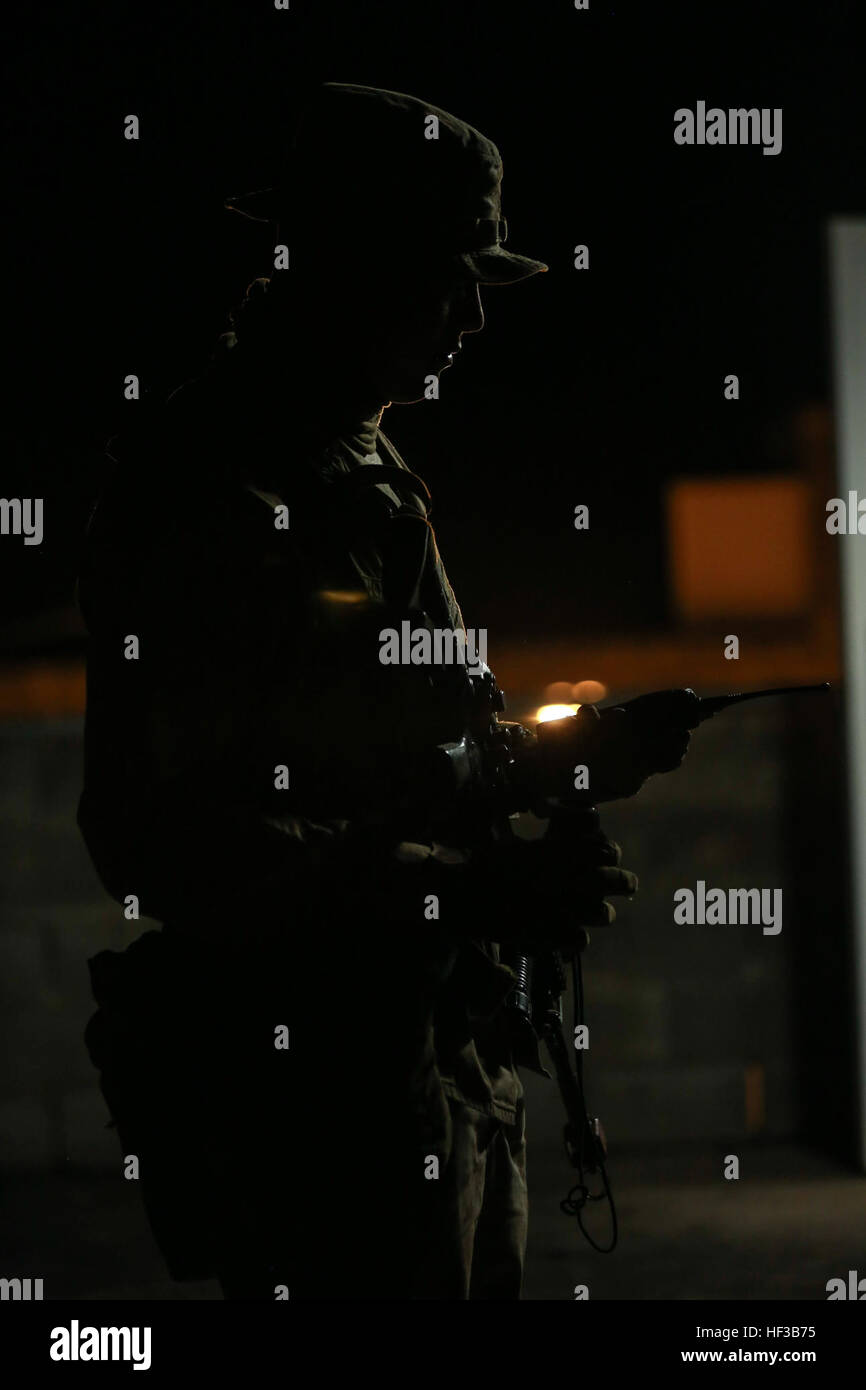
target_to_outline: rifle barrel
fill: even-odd
[[[734,704],[755,699],[799,693],[812,693],[825,692],[830,689],[830,682],[825,682],[821,684],[787,687],[701,698],[699,723]]]

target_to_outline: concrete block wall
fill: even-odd
[[[777,716],[770,706],[754,705],[701,727],[682,770],[650,781],[637,798],[603,808],[606,832],[624,845],[624,863],[641,877],[640,893],[610,929],[596,929],[584,960],[587,1013],[592,1035],[586,1077],[591,1105],[619,1143],[729,1137],[746,1134],[745,1073],[750,1064],[763,1076],[765,1115],[758,1132],[780,1138],[795,1131],[795,1059],[790,1045],[792,941],[796,926],[784,837],[784,752]],[[83,1041],[83,1029],[95,1006],[90,996],[87,958],[103,948],[121,949],[152,923],[128,923],[100,887],[74,820],[81,778],[83,720],[76,718],[0,723],[0,995],[0,1164],[113,1169],[120,1155]],[[673,920],[673,892],[700,879],[712,887],[782,887],[786,916],[779,936],[763,936],[760,926],[677,926]],[[538,1133],[557,1133],[562,1120],[555,1083],[526,1078]]]

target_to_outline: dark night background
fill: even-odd
[[[440,401],[390,408],[383,428],[433,493],[436,534],[468,625],[489,628],[492,663],[522,719],[555,680],[599,679],[616,698],[661,686],[693,684],[701,693],[832,679],[827,704],[759,702],[702,729],[682,770],[605,813],[605,825],[642,881],[639,897],[586,956],[592,1105],[608,1128],[623,1239],[612,1260],[596,1258],[557,1211],[572,1176],[560,1153],[561,1106],[549,1083],[527,1080],[532,1212],[527,1297],[570,1299],[575,1282],[591,1280],[593,1298],[823,1298],[826,1279],[864,1265],[866,1200],[853,1137],[856,1087],[850,990],[852,940],[836,548],[824,531],[824,500],[835,493],[826,228],[829,216],[866,215],[866,91],[856,3],[604,3],[579,13],[570,0],[342,3],[314,0],[154,4],[41,5],[6,18],[6,261],[2,496],[45,498],[44,543],[0,539],[0,825],[0,971],[4,1003],[0,1057],[1,1275],[45,1275],[47,1298],[218,1298],[215,1288],[170,1283],[119,1161],[80,1035],[92,1009],[85,960],[140,934],[99,887],[74,822],[81,781],[84,634],[72,598],[81,533],[104,474],[103,445],[138,409],[121,394],[129,372],[156,398],[200,371],[249,280],[272,269],[268,231],[223,210],[224,198],[272,183],[295,108],[319,81],[355,82],[410,92],[471,122],[500,146],[509,248],[547,262],[548,274],[481,293],[488,323],[442,380]],[[721,586],[773,546],[810,564],[807,598],[796,612],[723,609],[690,624],[674,592],[666,490],[672,479],[778,479],[801,489],[806,540],[763,517],[757,541],[735,536]],[[671,925],[671,893],[694,881],[784,887],[785,932],[765,939],[756,927],[681,930]],[[706,105],[783,109],[783,149],[675,146],[673,112]],[[745,1182],[719,1180],[726,1153],[743,1154]],[[743,634],[740,664],[722,659],[722,633]],[[347,209],[347,221],[376,217],[375,187],[366,206]],[[574,532],[574,505],[590,506],[590,531]],[[590,270],[572,268],[575,244],[589,245]],[[739,375],[740,401],[725,401],[722,380]],[[142,122],[139,142],[122,138],[128,113]]]
[[[828,372],[822,297],[822,216],[864,207],[864,97],[851,5],[593,5],[583,14],[563,0],[530,7],[476,3],[352,5],[295,1],[288,13],[248,4],[186,2],[181,5],[48,7],[17,30],[9,54],[12,243],[7,290],[5,494],[46,496],[46,536],[42,547],[4,547],[6,602],[20,615],[68,601],[79,525],[99,483],[101,446],[136,406],[122,401],[122,379],[131,370],[157,395],[199,370],[248,280],[269,270],[266,232],[221,209],[224,196],[271,182],[287,124],[306,82],[355,81],[418,93],[475,124],[498,142],[505,164],[503,205],[512,246],[549,263],[546,277],[484,292],[487,326],[444,380],[437,407],[392,408],[384,425],[433,492],[440,541],[465,611],[494,630],[580,632],[664,621],[667,598],[658,544],[659,484],[672,473],[773,471],[787,462],[779,418],[795,399],[826,396]],[[673,111],[702,97],[709,104],[784,107],[783,149],[775,158],[755,148],[681,148],[673,143]],[[571,517],[580,500],[596,508],[577,567]],[[741,401],[731,410],[717,385],[728,370],[741,376]],[[580,241],[590,245],[590,272],[573,271],[571,248]],[[141,141],[123,140],[123,116],[140,116]],[[503,578],[517,560],[530,582],[515,586]]]

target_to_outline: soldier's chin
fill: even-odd
[[[432,366],[428,364],[414,372],[402,374],[390,384],[389,398],[392,403],[410,403],[430,398],[431,388],[450,363],[438,364]]]

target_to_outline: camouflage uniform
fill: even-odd
[[[287,1284],[292,1298],[519,1298],[526,1233],[523,1097],[501,1004],[513,981],[494,944],[477,938],[479,903],[464,900],[461,856],[378,832],[368,806],[374,788],[386,804],[392,766],[430,736],[457,737],[460,714],[441,694],[423,717],[368,642],[404,581],[393,516],[426,517],[426,492],[372,418],[331,436],[327,422],[278,405],[267,366],[240,337],[206,375],[175,394],[147,427],[115,447],[116,471],[92,519],[80,582],[81,607],[90,631],[85,783],[78,819],[102,882],[118,902],[135,893],[143,914],[165,924],[120,953],[104,951],[90,963],[98,1011],[85,1035],[125,1152],[140,1154],[143,1198],[171,1273],[178,1280],[220,1275],[227,1296],[273,1298],[275,1284]],[[430,528],[413,596],[437,627],[464,626]],[[359,489],[353,480],[384,464],[388,481]],[[440,894],[442,921],[423,919],[427,893]],[[274,790],[275,767],[290,768],[290,790]],[[290,1028],[289,1051],[274,1049],[274,1028]],[[423,1177],[432,1155],[441,1162],[438,1182]],[[123,655],[130,634],[139,640],[138,660]],[[280,506],[289,507],[289,529],[273,524]],[[372,615],[359,630],[353,614]]]

